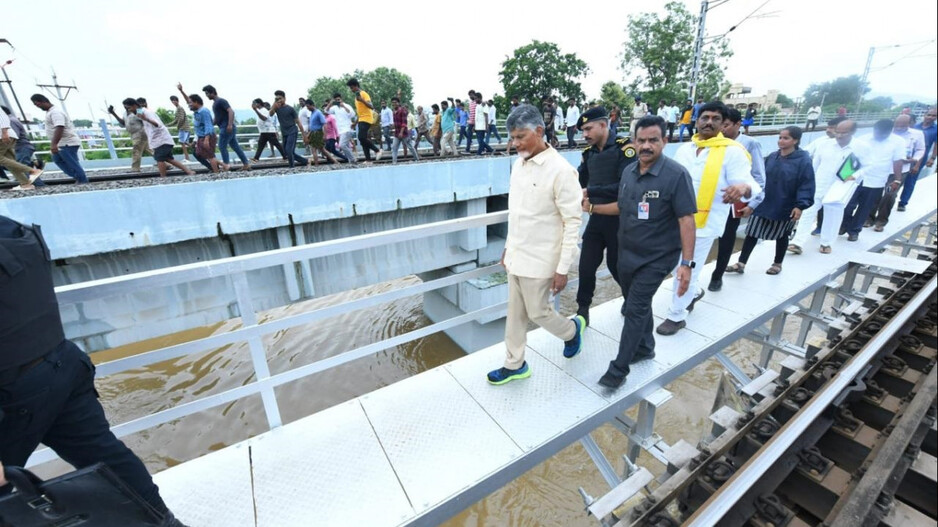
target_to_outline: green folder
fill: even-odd
[[[856,174],[859,170],[861,165],[858,159],[851,153],[844,161],[836,173],[841,180],[845,181]]]

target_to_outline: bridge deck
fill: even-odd
[[[726,276],[723,292],[707,294],[689,319],[687,329],[672,337],[657,337],[656,359],[637,363],[623,388],[611,392],[596,383],[616,353],[621,327],[618,299],[594,308],[581,355],[569,361],[561,356],[562,343],[540,329],[529,332],[527,357],[533,373],[529,379],[499,387],[487,385],[485,373],[503,363],[503,345],[497,345],[396,383],[243,442],[161,472],[155,478],[166,501],[184,522],[193,525],[267,526],[344,525],[434,525],[490,493],[615,416],[782,311],[786,307],[845,270],[849,261],[901,269],[915,268],[915,262],[895,256],[869,253],[935,213],[936,177],[918,182],[920,189],[905,213],[896,213],[882,234],[866,229],[856,244],[840,239],[831,256],[818,254],[815,240],[801,256],[788,256],[781,276],[765,275],[774,251],[767,246],[756,248],[745,276]],[[654,299],[654,313],[664,313],[670,300],[670,283],[665,283]],[[713,263],[703,269],[703,284],[709,277]]]

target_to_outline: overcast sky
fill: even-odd
[[[237,108],[249,108],[251,99],[260,96],[271,101],[274,89],[284,89],[290,99],[304,93],[317,77],[382,66],[394,67],[412,76],[417,103],[428,104],[448,96],[462,97],[470,87],[487,94],[502,91],[498,79],[500,64],[512,50],[535,39],[557,42],[564,52],[575,52],[592,70],[583,83],[587,97],[598,97],[600,85],[609,80],[623,82],[624,74],[619,68],[628,15],[653,9],[663,11],[664,2],[613,1],[571,4],[575,9],[548,9],[545,2],[441,2],[422,0],[401,3],[365,0],[328,4],[304,2],[144,2],[85,0],[78,2],[54,2],[46,13],[27,1],[4,2],[0,36],[11,41],[17,50],[0,46],[0,60],[16,59],[7,70],[29,117],[42,115],[28,100],[38,83],[49,84],[54,66],[61,84],[76,84],[80,90],[65,101],[72,118],[103,117],[104,100],[116,105],[126,96],[142,96],[166,108],[179,80],[191,94],[209,82]],[[761,12],[776,12],[773,17],[749,19],[730,35],[735,55],[728,64],[727,79],[750,86],[756,95],[775,88],[793,98],[801,95],[809,83],[862,72],[870,46],[877,46],[870,82],[874,95],[885,94],[901,100],[912,97],[934,101],[938,92],[935,0],[894,0],[871,11],[865,4],[853,1],[770,0]],[[711,10],[707,20],[708,35],[720,35],[760,5],[764,0],[732,0]],[[700,2],[685,0],[691,12],[699,12]],[[313,14],[321,14],[318,24],[312,21]],[[885,48],[914,43],[925,44]]]

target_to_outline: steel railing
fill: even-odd
[[[116,436],[122,437],[255,394],[261,394],[269,429],[281,426],[282,422],[274,388],[348,362],[504,311],[508,302],[502,302],[276,374],[271,375],[262,339],[265,335],[358,310],[455,285],[465,281],[486,276],[504,270],[500,265],[493,265],[261,323],[254,308],[247,272],[309,259],[338,255],[355,251],[469,230],[507,222],[507,210],[304,245],[137,273],[57,287],[55,291],[60,306],[222,276],[231,277],[242,325],[235,330],[107,362],[97,366],[97,376],[104,376],[240,342],[248,342],[255,377],[254,381],[239,387],[207,396],[116,425],[112,429]],[[29,462],[30,466],[53,459],[57,456],[47,448],[33,454]]]

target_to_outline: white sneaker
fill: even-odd
[[[35,174],[31,174],[29,178],[30,187],[32,187],[32,183],[36,181],[42,174],[44,170],[40,170]]]
[[[381,160],[383,153],[384,155],[384,150],[379,150],[376,155],[376,156],[375,160],[376,162]]]

